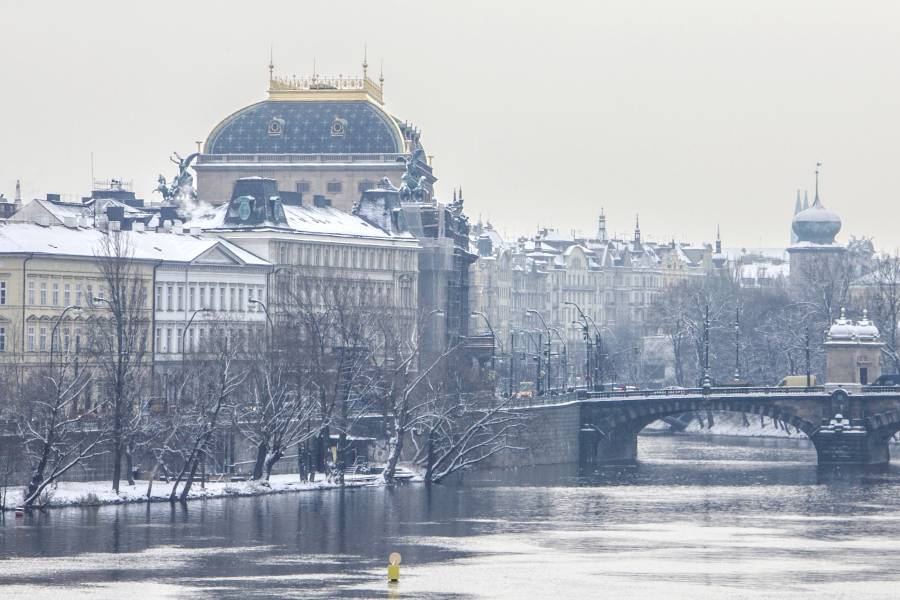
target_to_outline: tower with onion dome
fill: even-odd
[[[822,163],[817,163],[815,174],[815,196],[812,205],[795,214],[792,221],[792,230],[797,240],[787,249],[790,259],[790,283],[796,287],[801,287],[811,279],[819,278],[828,273],[844,259],[846,248],[837,242],[835,238],[840,231],[842,223],[839,216],[825,207],[820,199],[819,188],[819,168]]]

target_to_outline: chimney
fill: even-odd
[[[46,200],[51,202],[58,203],[60,202],[60,198],[61,198],[60,194],[56,193],[47,193],[46,196]]]
[[[331,207],[331,200],[322,195],[314,195],[313,200],[314,206],[318,208]]]
[[[21,207],[22,203],[21,194],[21,187],[20,180],[16,179],[15,197],[14,202],[17,207],[17,209]]]
[[[162,231],[167,232],[171,231],[172,227],[172,221],[167,219],[167,220],[162,221]]]
[[[143,222],[139,221],[135,221],[132,225],[132,231],[137,232],[144,232],[145,230],[145,225]]]

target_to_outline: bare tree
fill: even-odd
[[[242,387],[247,377],[247,369],[240,366],[240,343],[227,336],[218,343],[220,348],[217,359],[209,362],[202,367],[194,370],[193,375],[194,393],[190,399],[190,406],[184,408],[188,420],[187,433],[189,444],[184,451],[183,464],[173,483],[169,498],[173,503],[176,499],[182,501],[187,499],[201,463],[205,463],[210,448],[216,434],[220,432],[223,422],[228,422],[233,412],[236,394]],[[178,493],[183,480],[185,484]]]
[[[509,397],[493,405],[485,406],[470,395],[433,395],[433,401],[420,406],[415,422],[412,439],[417,448],[414,462],[425,467],[425,483],[438,483],[453,473],[479,464],[504,451],[521,450],[525,448],[509,443],[515,432],[525,425],[526,419],[522,413],[508,409]]]
[[[892,255],[884,254],[875,259],[872,271],[861,279],[857,286],[860,291],[856,299],[861,308],[868,308],[871,317],[880,331],[883,344],[883,352],[894,372],[900,373],[900,348],[898,348],[898,320],[900,320],[900,256],[896,253]]]
[[[51,366],[50,372],[35,373],[19,392],[19,397],[28,406],[22,406],[19,412],[18,430],[30,469],[30,477],[23,496],[23,505],[28,508],[37,504],[46,488],[57,481],[70,470],[85,461],[106,452],[109,430],[107,424],[98,417],[107,405],[102,401],[89,406],[80,401],[91,381],[91,374],[89,370],[79,368],[67,360],[55,373]]]
[[[140,420],[140,407],[146,403],[138,399],[143,390],[148,390],[148,369],[145,360],[150,324],[147,302],[147,283],[133,258],[133,250],[126,234],[118,231],[110,231],[103,238],[96,252],[105,290],[95,303],[107,305],[111,317],[110,322],[100,321],[101,326],[94,331],[97,350],[103,359],[96,361],[102,367],[102,378],[110,395],[112,459],[112,488],[118,494],[120,483],[123,454],[128,449],[133,450]],[[127,475],[129,483],[133,485],[131,458],[134,452],[128,451]]]

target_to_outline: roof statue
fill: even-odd
[[[193,153],[183,158],[175,151],[169,160],[178,166],[178,173],[169,183],[161,173],[158,177],[158,186],[154,191],[160,193],[167,203],[183,206],[196,200],[197,194],[193,184],[193,177],[188,170],[194,160],[198,157],[200,153]]]
[[[416,165],[418,154],[414,152],[409,158],[405,157],[398,158],[398,162],[404,162],[406,169],[401,178],[401,185],[399,189],[401,201],[424,201],[426,188],[427,178],[423,175],[416,177],[417,173]]]

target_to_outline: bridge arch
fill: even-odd
[[[710,397],[699,395],[643,401],[608,402],[603,400],[587,401],[582,414],[583,425],[581,431],[582,461],[587,463],[598,462],[632,462],[637,459],[637,434],[652,422],[666,417],[684,413],[709,411],[738,413],[768,417],[786,423],[804,433],[815,445],[819,419],[808,411],[804,415],[798,409],[795,398]],[[897,425],[900,430],[900,411],[898,411]]]

